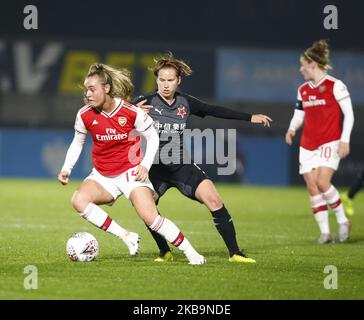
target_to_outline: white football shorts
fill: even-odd
[[[308,150],[300,147],[299,152],[299,174],[304,174],[309,172],[316,168],[321,167],[328,167],[332,168],[336,171],[338,168],[340,162],[340,158],[338,154],[338,149],[340,141],[336,140],[322,145],[317,148],[318,149],[312,150]]]
[[[149,179],[145,182],[135,181],[136,172],[138,166],[135,166],[117,176],[113,177],[109,177],[101,175],[94,167],[90,175],[85,178],[84,180],[91,179],[97,182],[107,191],[114,197],[114,201],[119,197],[124,194],[124,195],[129,201],[130,195],[133,190],[138,187],[147,187],[153,191],[154,189],[152,184]],[[110,203],[111,206],[113,203]]]

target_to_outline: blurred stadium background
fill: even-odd
[[[334,180],[341,190],[349,185],[363,166],[364,115],[364,39],[361,34],[364,3],[356,1],[229,0],[225,1],[95,1],[6,0],[1,2],[0,21],[0,299],[308,299],[363,299],[363,280],[364,204],[363,191],[357,198],[351,239],[348,243],[325,246],[314,245],[318,231],[309,210],[307,194],[298,173],[298,138],[291,148],[284,143],[284,135],[294,110],[297,88],[303,81],[299,72],[299,54],[315,40],[322,38],[328,39],[332,50],[333,74],[347,83],[354,105],[355,120],[350,156],[342,162]],[[203,166],[213,179],[227,184],[219,184],[218,188],[234,219],[239,243],[259,263],[250,266],[233,265],[228,263],[226,250],[205,207],[187,200],[174,189],[158,204],[161,212],[171,217],[208,260],[208,265],[194,268],[188,265],[180,252],[174,251],[176,262],[158,266],[153,262],[157,250],[144,225],[136,216],[132,207],[123,198],[107,211],[126,228],[142,235],[142,249],[136,260],[129,256],[119,240],[95,228],[73,213],[70,200],[79,181],[74,179],[86,176],[92,167],[89,142],[72,175],[70,186],[64,188],[55,180],[72,138],[75,115],[82,104],[82,84],[89,65],[96,61],[128,68],[134,73],[135,96],[155,89],[153,75],[146,70],[155,56],[168,50],[188,62],[194,71],[191,77],[184,79],[182,90],[209,102],[252,113],[266,113],[274,119],[271,129],[243,122],[191,117],[191,127],[220,129],[237,128],[237,172],[231,176],[216,176],[216,166]],[[95,262],[87,265],[70,263],[65,253],[65,242],[72,233],[82,230],[93,233],[100,243],[100,256]],[[23,269],[30,264],[39,267],[39,290],[25,290]],[[325,30],[323,25],[325,5],[337,5],[339,30]],[[23,7],[33,3],[38,9],[38,30],[25,30]],[[339,290],[327,290],[323,282],[326,276],[323,270],[328,265],[337,267],[340,275]],[[337,227],[332,218],[332,231],[336,233]]]
[[[194,71],[193,75],[183,81],[182,90],[213,103],[252,113],[266,113],[275,121],[270,129],[239,122],[210,118],[202,120],[192,117],[191,126],[202,128],[238,128],[237,152],[238,168],[234,176],[216,176],[216,167],[204,167],[215,180],[260,185],[285,185],[302,184],[303,180],[298,175],[298,139],[291,149],[284,143],[284,135],[293,112],[297,88],[303,81],[298,71],[300,52],[318,38],[328,39],[332,50],[333,75],[343,80],[347,84],[354,104],[355,124],[352,136],[352,151],[350,157],[343,162],[335,178],[337,185],[348,186],[363,165],[364,117],[364,38],[358,35],[364,3],[347,1],[306,1],[298,3],[294,1],[227,1],[224,5],[220,2],[185,1],[180,5],[161,2],[93,1],[31,1],[38,9],[38,30],[26,30],[23,25],[25,1],[7,1],[1,13],[0,44],[0,177],[21,177],[54,178],[64,160],[65,153],[73,135],[73,124],[77,110],[82,106],[82,91],[79,87],[90,64],[96,61],[128,68],[134,73],[135,95],[155,90],[154,77],[147,70],[154,56],[169,50],[189,63]],[[334,4],[338,9],[338,30],[325,30],[323,23],[325,17],[324,6]],[[91,166],[90,152],[84,152],[72,176],[80,178],[89,173]]]

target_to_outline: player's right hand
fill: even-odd
[[[149,170],[145,167],[143,165],[139,165],[137,168],[136,176],[135,180],[140,182],[144,182],[148,180],[149,175],[148,174]]]
[[[293,138],[295,135],[295,131],[293,130],[288,130],[285,137],[285,140],[287,144],[292,145],[293,139]]]
[[[154,108],[153,107],[152,105],[145,105],[145,104],[147,100],[146,98],[145,100],[141,101],[136,105],[141,108],[144,112],[149,113],[150,110]]]
[[[69,181],[69,175],[68,171],[62,170],[64,171],[62,171],[58,174],[58,178],[59,182],[63,185],[67,185]]]

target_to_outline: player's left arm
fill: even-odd
[[[264,125],[269,127],[272,120],[270,117],[263,114],[251,114],[239,111],[232,110],[228,108],[220,106],[208,104],[198,99],[191,96],[186,96],[189,102],[190,106],[191,113],[200,117],[209,116],[213,116],[218,118],[242,120],[247,121],[253,123],[260,123]]]
[[[146,149],[144,157],[137,169],[136,176],[136,181],[144,182],[148,179],[149,175],[149,171],[154,161],[155,155],[157,153],[159,145],[159,136],[153,125],[153,119],[146,113],[143,110],[139,109],[135,123],[135,127],[138,132],[146,139]]]
[[[342,132],[339,145],[338,154],[340,158],[344,158],[348,156],[350,152],[350,137],[354,123],[354,116],[352,104],[350,96],[344,83],[337,81],[334,86],[334,95],[340,106],[342,112],[344,116]]]

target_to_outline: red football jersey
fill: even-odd
[[[94,166],[99,173],[106,176],[114,176],[126,171],[140,163],[143,155],[140,149],[140,137],[132,133],[134,129],[140,132],[147,130],[153,123],[153,119],[141,109],[124,100],[116,99],[116,106],[112,112],[108,113],[103,111],[99,112],[91,106],[87,105],[80,109],[77,115],[75,125],[75,130],[82,133],[90,132],[93,140],[93,149],[92,154]]]
[[[342,131],[342,125],[341,121],[342,115],[338,101],[349,96],[346,86],[339,80],[331,76],[327,75],[320,82],[315,85],[311,82],[307,82],[299,87],[297,96],[298,104],[302,106],[302,109],[305,113],[304,124],[300,146],[308,150],[314,150],[323,144],[340,139]]]

